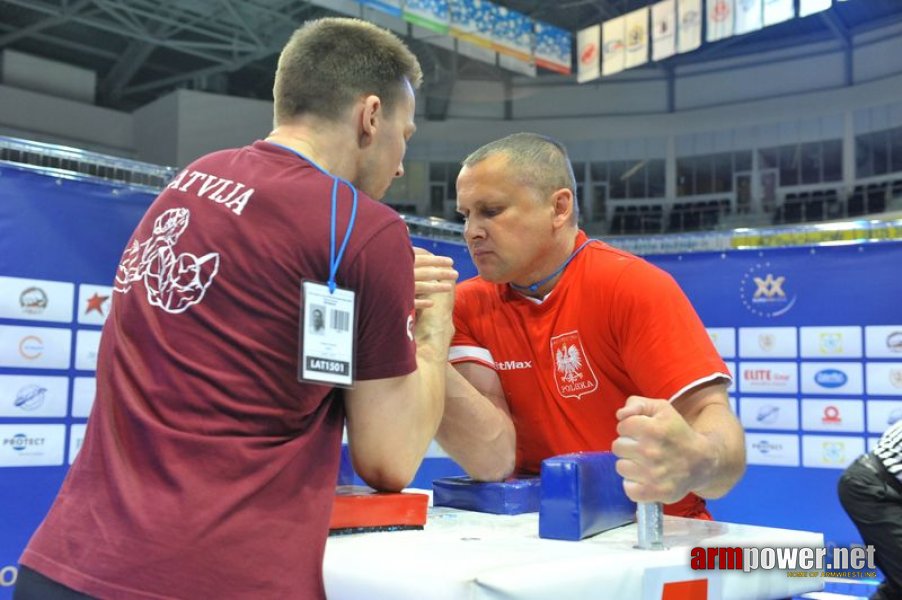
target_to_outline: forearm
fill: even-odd
[[[697,468],[693,470],[693,477],[692,491],[702,497],[712,499],[721,497],[735,485],[744,473],[746,463],[744,433],[740,424],[727,406],[719,405],[712,405],[705,408],[698,416],[693,424],[693,429],[700,437],[697,453]]]
[[[508,413],[483,395],[452,366],[447,364],[445,378],[446,392],[444,414],[436,438],[445,451],[474,479],[486,481],[499,481],[510,475],[515,466],[516,438],[513,423]]]

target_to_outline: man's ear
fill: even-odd
[[[553,221],[555,228],[559,228],[568,225],[572,222],[572,217],[574,209],[574,199],[572,191],[566,188],[557,189],[552,195]]]
[[[374,95],[367,95],[362,100],[362,108],[360,114],[360,138],[361,146],[365,146],[370,144],[379,126],[381,126],[381,120],[383,112],[383,108],[380,97]]]

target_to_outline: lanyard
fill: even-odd
[[[330,261],[329,278],[327,284],[331,295],[336,290],[335,276],[347,246],[355,223],[358,204],[358,191],[354,185],[346,180],[331,174],[315,162],[293,148],[273,142],[267,142],[291,152],[307,162],[322,173],[332,179],[330,231]],[[343,241],[336,256],[336,236],[337,202],[338,190],[341,183],[346,185],[352,190],[352,207],[348,225]]]
[[[527,286],[520,286],[511,282],[509,285],[516,290],[529,291],[534,293],[546,283],[561,273],[578,254],[591,242],[597,240],[589,239],[576,249],[560,267],[548,276],[534,283]]]

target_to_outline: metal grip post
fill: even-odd
[[[660,550],[664,549],[663,538],[663,511],[661,503],[655,503],[639,502],[637,506],[638,548],[648,550]]]

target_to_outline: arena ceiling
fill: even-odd
[[[270,100],[275,57],[291,32],[305,20],[334,13],[322,4],[295,0],[0,0],[0,49],[8,48],[94,70],[98,80],[97,104],[128,112],[176,88],[189,88]],[[700,50],[646,66],[645,70],[661,72],[669,68],[730,56],[743,55],[811,41],[832,40],[842,48],[851,48],[851,35],[902,20],[902,0],[849,0],[824,13],[783,23],[752,34],[702,46]],[[423,64],[426,75],[425,94],[433,99],[430,118],[442,118],[454,81],[459,78],[510,79],[513,73],[465,58],[427,42],[411,39],[410,43]],[[651,4],[650,0],[494,0],[542,21],[573,31]],[[540,77],[561,79],[560,75],[540,72]]]

